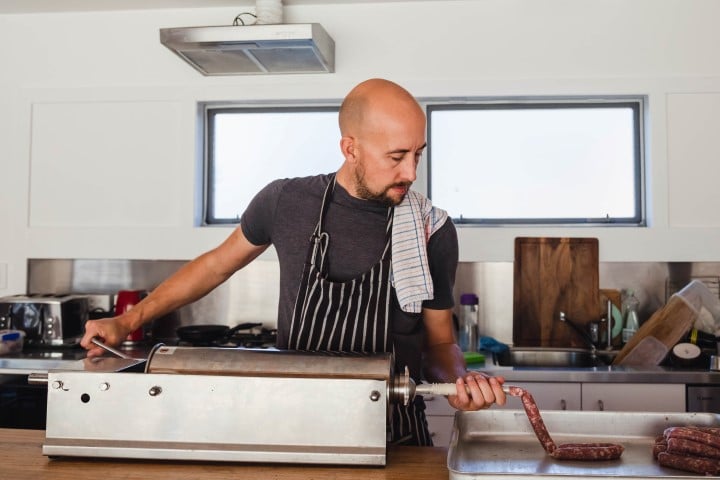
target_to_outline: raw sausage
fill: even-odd
[[[658,461],[661,465],[686,471],[707,475],[711,475],[716,476],[720,474],[720,461],[713,459],[691,456],[674,454],[666,452],[662,452],[658,454]]]
[[[701,443],[716,448],[720,449],[720,436],[702,431],[696,428],[684,427],[670,427],[664,430],[664,436],[667,438],[677,438],[689,440]]]
[[[620,457],[624,449],[621,445],[608,443],[582,443],[564,444],[557,446],[552,439],[545,425],[538,408],[531,394],[525,390],[519,387],[513,386],[508,389],[508,393],[512,396],[520,397],[524,408],[531,425],[538,439],[545,450],[551,456],[559,460],[607,460],[616,459]]]
[[[656,436],[652,451],[653,455],[653,458],[657,459],[658,454],[667,450],[667,441],[664,435],[661,435],[657,437]]]
[[[530,393],[518,387],[514,387],[517,391],[510,390],[510,394],[514,396],[520,396],[524,409],[536,436],[547,453],[552,454],[557,448],[548,431],[545,425],[536,403]]]
[[[621,445],[609,443],[582,443],[578,444],[563,444],[557,447],[551,454],[552,457],[561,460],[607,460],[616,459],[620,457],[624,449]]]
[[[675,454],[696,456],[720,459],[720,449],[714,447],[703,443],[683,438],[671,437],[667,439],[667,452]]]

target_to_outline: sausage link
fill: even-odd
[[[675,454],[696,456],[720,459],[720,449],[711,446],[703,443],[681,438],[671,437],[667,439],[667,452]]]
[[[706,427],[695,426],[691,427],[685,427],[693,430],[697,430],[701,432],[708,433],[708,434],[720,436],[720,427]]]
[[[653,445],[652,454],[653,454],[653,458],[657,459],[660,452],[661,453],[667,451],[667,443],[662,442],[658,442]]]
[[[666,452],[658,453],[658,461],[660,465],[686,471],[707,475],[717,476],[720,472],[720,461],[713,459],[704,458],[691,456],[679,455]]]
[[[561,460],[610,460],[619,458],[622,454],[624,450],[623,446],[617,444],[607,443],[577,443],[575,444],[563,444],[558,446],[550,455],[554,458]]]
[[[536,403],[532,395],[527,392],[524,392],[521,399],[528,418],[538,439],[546,452],[551,454],[556,449],[556,445],[552,439],[545,425]]]
[[[670,427],[664,430],[664,436],[669,439],[672,438],[677,438],[689,440],[701,443],[716,448],[720,449],[720,436],[708,433],[691,428],[685,427]]]
[[[620,445],[608,443],[585,443],[563,444],[558,447],[552,439],[545,425],[536,403],[530,393],[523,389],[518,387],[510,387],[508,393],[512,396],[520,397],[527,416],[538,440],[549,455],[556,459],[563,460],[605,460],[618,459],[622,454],[625,448]]]

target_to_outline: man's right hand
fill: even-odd
[[[98,357],[106,351],[92,343],[92,339],[96,337],[106,344],[115,347],[119,346],[131,331],[125,326],[121,316],[101,319],[87,321],[85,327],[85,333],[80,343],[82,347],[88,350],[87,357],[89,358]]]

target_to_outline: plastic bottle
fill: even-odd
[[[630,339],[637,331],[639,328],[638,309],[639,305],[639,301],[635,296],[633,290],[628,290],[626,295],[622,303],[622,307],[624,327],[622,333],[623,343],[627,343]]]
[[[478,346],[478,334],[477,330],[479,318],[479,300],[477,295],[471,293],[461,294],[460,300],[459,331],[458,343],[463,352],[477,352]]]

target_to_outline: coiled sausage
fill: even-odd
[[[534,431],[536,436],[545,450],[550,456],[559,460],[610,460],[619,458],[625,449],[622,445],[609,443],[579,443],[556,445],[548,432],[536,403],[530,393],[518,386],[509,387],[508,392],[511,396],[520,397],[527,416]]]

